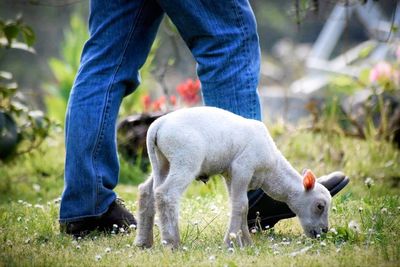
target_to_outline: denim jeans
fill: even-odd
[[[116,121],[120,104],[123,98],[134,91],[140,83],[139,71],[146,59],[160,23],[165,13],[170,17],[198,63],[197,70],[202,87],[202,94],[205,105],[214,106],[225,109],[248,118],[261,120],[261,112],[257,89],[260,60],[260,52],[255,20],[252,10],[247,0],[118,0],[91,0],[90,5],[90,13],[89,24],[90,38],[85,44],[82,54],[80,67],[71,92],[67,110],[65,132],[66,138],[65,186],[62,198],[60,212],[60,222],[73,222],[89,217],[99,216],[105,212],[116,197],[113,190],[118,183],[119,169],[116,141]]]

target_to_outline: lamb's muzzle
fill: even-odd
[[[153,235],[152,230],[154,222],[155,211],[159,214],[162,242],[173,247],[179,246],[178,210],[180,198],[190,183],[197,178],[203,180],[214,174],[224,174],[225,179],[231,202],[231,215],[228,229],[225,236],[225,241],[228,246],[232,243],[228,233],[237,233],[236,243],[240,246],[252,244],[247,224],[248,201],[247,196],[247,190],[261,188],[269,195],[278,200],[286,202],[299,218],[305,232],[309,236],[315,236],[326,230],[328,226],[328,215],[331,199],[329,192],[326,188],[315,182],[315,177],[311,172],[307,172],[307,182],[302,177],[287,161],[276,147],[264,124],[258,121],[244,118],[218,108],[206,107],[199,107],[175,111],[158,119],[150,126],[147,137],[147,146],[153,174],[139,188],[138,229],[136,244],[142,247],[151,247],[153,243]]]

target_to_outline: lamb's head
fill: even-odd
[[[328,216],[331,202],[331,196],[328,190],[324,186],[317,182],[314,174],[309,170],[305,170],[303,173],[303,188],[298,192],[291,203],[290,207],[296,214],[300,221],[306,235],[310,237],[316,237],[323,232],[327,232],[329,228]]]

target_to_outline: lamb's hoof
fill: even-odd
[[[152,247],[153,243],[154,242],[150,241],[146,240],[147,241],[140,240],[136,240],[135,243],[136,246],[143,249],[150,248]]]

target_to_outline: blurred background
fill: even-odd
[[[259,88],[264,110],[264,120],[268,123],[282,123],[286,125],[300,125],[315,131],[333,131],[344,135],[365,138],[370,135],[399,143],[400,112],[399,107],[399,60],[400,54],[398,29],[400,14],[397,1],[332,1],[252,0],[252,4],[257,21],[262,53],[262,61]],[[89,1],[71,0],[0,0],[1,33],[0,67],[2,95],[0,123],[4,136],[2,157],[16,152],[17,143],[27,151],[40,145],[41,141],[54,129],[62,132],[67,101],[79,63],[82,46],[88,37],[87,28]],[[164,113],[181,107],[200,105],[200,87],[195,74],[196,66],[192,56],[169,19],[165,17],[146,63],[141,71],[142,83],[136,92],[125,99],[120,110],[119,138],[120,148],[135,157],[139,153],[135,147],[142,147],[148,124]]]
[[[63,264],[92,266],[96,264],[106,265],[148,264],[176,265],[263,266],[267,256],[275,266],[323,266],[327,263],[342,266],[400,266],[399,231],[400,203],[400,8],[398,0],[251,0],[257,20],[262,56],[259,89],[263,107],[263,118],[277,146],[297,171],[310,167],[318,177],[334,171],[342,171],[350,177],[350,184],[333,199],[330,231],[325,238],[307,241],[300,234],[300,226],[294,220],[286,220],[256,236],[256,245],[248,250],[226,254],[219,245],[227,219],[227,195],[223,179],[212,178],[206,185],[195,181],[186,192],[183,205],[183,242],[188,244],[189,250],[171,254],[158,249],[150,253],[131,253],[132,235],[94,237],[76,242],[59,233],[58,215],[60,199],[64,186],[64,118],[69,95],[79,63],[82,46],[88,37],[87,28],[89,0],[0,0],[0,266],[50,266]],[[136,212],[137,185],[145,180],[151,170],[146,153],[145,136],[150,123],[163,114],[179,108],[201,105],[201,86],[195,73],[196,65],[190,53],[171,22],[165,16],[146,63],[141,70],[142,83],[136,91],[123,100],[117,125],[120,168],[119,182],[115,190],[131,211]],[[209,253],[216,255],[212,261]]]

